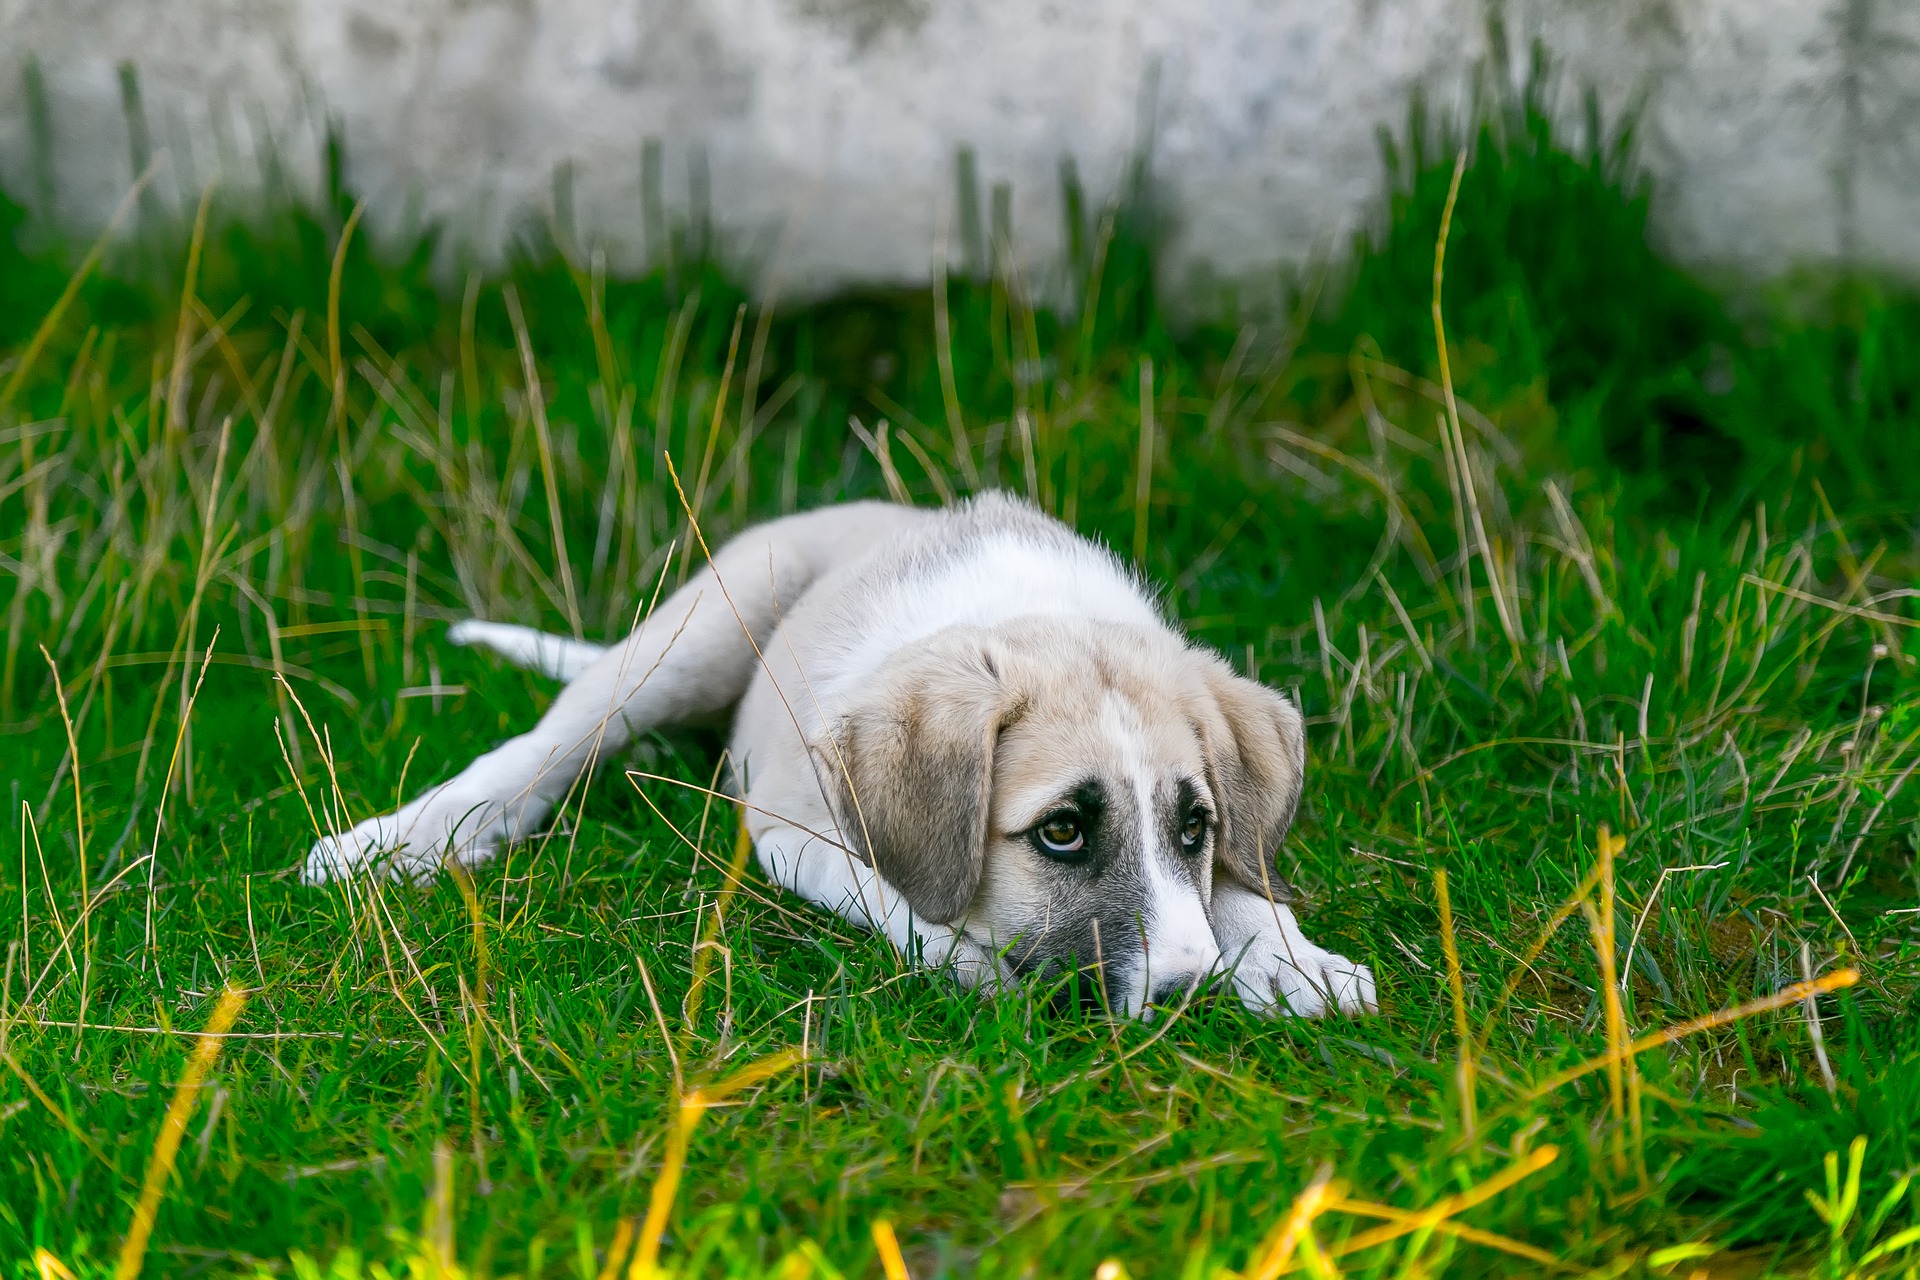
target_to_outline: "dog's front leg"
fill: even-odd
[[[1301,932],[1290,908],[1223,879],[1216,880],[1212,902],[1213,929],[1225,965],[1232,966],[1233,984],[1245,1004],[1257,1013],[1316,1016],[1336,1009],[1345,1013],[1376,1012],[1375,985],[1370,969],[1310,943]]]
[[[396,811],[362,821],[346,831],[325,836],[311,848],[302,877],[310,885],[375,866],[392,874],[414,879],[431,874],[450,856],[469,866],[489,859],[504,843],[540,829],[559,796],[577,778],[582,766],[563,746],[538,729],[478,758],[456,777],[425,792]]]
[[[840,844],[778,823],[754,832],[754,843],[763,871],[775,882],[861,928],[883,932],[898,951],[926,968],[947,969],[963,987],[994,986],[1008,977],[995,954],[957,929],[918,918],[900,893]]]
[[[408,877],[432,873],[449,854],[469,866],[485,860],[507,842],[539,832],[553,810],[595,761],[623,748],[638,731],[715,715],[738,700],[754,661],[753,640],[708,569],[659,607],[641,629],[604,653],[566,686],[535,728],[478,758],[459,774],[399,808],[317,841],[306,860],[304,879],[315,884],[374,864]],[[734,598],[747,613],[747,625],[763,624],[777,585],[792,579],[755,578],[743,565]]]

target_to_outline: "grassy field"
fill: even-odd
[[[1438,344],[1433,252],[1455,167],[1452,147],[1395,152],[1395,198],[1345,269],[1167,311],[1155,296],[1151,193],[1075,217],[1072,260],[1046,281],[981,264],[935,288],[767,307],[690,226],[644,279],[610,279],[562,226],[509,271],[435,288],[431,244],[372,244],[339,192],[322,207],[190,208],[80,273],[80,254],[0,245],[0,725],[8,850],[0,863],[0,1266],[8,1276],[185,1274],[618,1276],[622,1274],[892,1276],[891,1239],[911,1275],[1262,1276],[1909,1274],[1920,1207],[1920,871],[1920,606],[1920,306],[1859,279],[1811,280],[1729,301],[1653,255],[1626,145],[1569,151],[1522,104],[1480,129],[1452,218]],[[1281,865],[1305,891],[1310,936],[1375,968],[1383,1011],[1366,1020],[1261,1022],[1213,998],[1146,1025],[1047,1012],[1045,991],[980,1002],[733,867],[737,817],[694,789],[602,773],[547,835],[465,878],[303,889],[294,873],[317,829],[381,811],[532,720],[553,687],[441,641],[446,621],[475,614],[608,638],[689,565],[688,519],[665,477],[670,457],[709,538],[792,508],[875,494],[923,504],[1003,485],[1139,559],[1194,635],[1301,700],[1311,721],[1309,790]],[[651,739],[640,767],[704,787],[719,764],[714,739]],[[1608,1051],[1673,1026],[1688,1032],[1629,1056]]]

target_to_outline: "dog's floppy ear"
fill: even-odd
[[[814,765],[833,802],[840,829],[857,855],[874,867],[922,919],[945,925],[959,918],[973,898],[982,876],[990,810],[993,754],[998,733],[1017,713],[1017,700],[1007,691],[991,639],[968,627],[898,654],[837,725],[830,741],[814,746]]]
[[[1275,860],[1280,842],[1293,821],[1303,787],[1305,762],[1304,727],[1300,712],[1289,698],[1258,683],[1235,675],[1222,661],[1204,655],[1206,686],[1212,713],[1198,716],[1213,790],[1219,810],[1216,855],[1221,866],[1241,885],[1281,902],[1293,900],[1293,888],[1278,875]]]

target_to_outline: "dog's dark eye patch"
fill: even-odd
[[[1016,926],[1004,957],[1016,973],[1060,976],[1079,968],[1088,984],[1104,980],[1109,1001],[1117,1004],[1141,960],[1141,923],[1149,898],[1143,859],[1143,828],[1126,790],[1090,777],[1063,791],[1031,828],[1011,835],[1030,844],[1038,856],[1032,860],[1040,883],[1033,912]],[[1040,846],[1040,828],[1060,814],[1071,814],[1084,832],[1084,850],[1070,857],[1048,852]]]
[[[1189,854],[1197,854],[1205,847],[1207,834],[1216,822],[1215,815],[1202,798],[1198,785],[1192,779],[1181,779],[1177,787],[1170,815],[1174,848]]]
[[[1037,852],[1058,862],[1083,863],[1093,858],[1100,848],[1100,837],[1106,810],[1105,791],[1099,781],[1090,779],[1077,785],[1025,833]]]
[[[1105,786],[1097,779],[1089,779],[1077,785],[1070,794],[1071,805],[1095,820],[1104,813],[1107,805]]]

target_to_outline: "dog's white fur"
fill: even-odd
[[[860,502],[782,519],[743,532],[626,639],[610,649],[487,621],[457,624],[449,639],[488,648],[567,683],[541,721],[397,810],[316,843],[304,873],[312,883],[364,869],[427,875],[449,854],[470,865],[539,830],[585,770],[653,727],[733,718],[731,757],[759,862],[771,879],[970,985],[998,986],[1022,972],[1095,965],[1114,1005],[1131,1014],[1228,968],[1239,996],[1255,1011],[1306,1014],[1374,1007],[1370,971],[1308,943],[1266,866],[1297,798],[1304,758],[1298,711],[1173,634],[1134,576],[1109,554],[1020,503],[993,494],[942,512]],[[1076,824],[1101,833],[1085,863],[1061,863],[1034,833],[1065,805]],[[1173,834],[1191,816],[1206,824],[1199,847]]]

